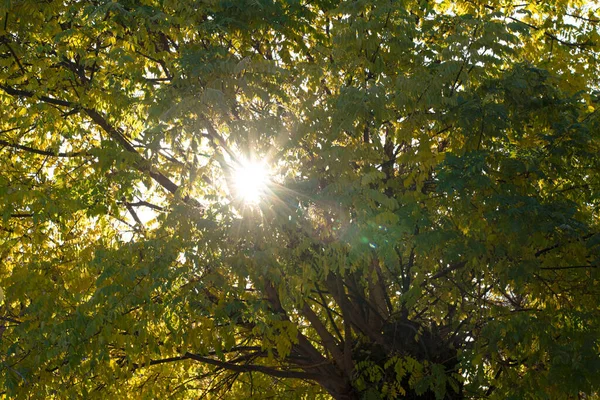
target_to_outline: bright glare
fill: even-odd
[[[266,193],[269,180],[269,172],[265,165],[261,163],[243,162],[234,170],[234,177],[235,193],[237,197],[247,204],[257,204]]]

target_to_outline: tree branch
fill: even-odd
[[[13,213],[15,214],[10,214],[10,217],[13,218],[28,218],[33,217],[34,214],[32,213]]]
[[[23,66],[19,58],[10,45],[8,40],[5,35],[2,38],[2,43],[6,46],[16,62],[23,75],[26,75],[26,71]]]
[[[325,298],[322,291],[316,285],[316,291],[318,294],[322,302],[322,306],[325,310],[331,323],[333,328],[337,335],[340,341],[343,341],[343,337],[340,331],[337,326],[333,317],[332,311],[329,307]],[[339,312],[338,315],[340,315]]]
[[[583,43],[568,42],[557,37],[557,36],[546,31],[544,31],[544,35],[556,41],[561,44],[571,47],[583,48],[587,46],[593,47],[591,46],[595,45],[589,41],[589,40]],[[507,16],[507,18],[515,22],[520,23],[534,30],[539,30],[543,29],[538,26],[528,23],[518,19],[511,16]],[[490,10],[495,11],[495,7],[487,5],[483,6]]]
[[[600,266],[596,265],[576,265],[572,266],[566,266],[546,267],[542,267],[539,269],[546,270],[559,270],[578,269],[593,268],[597,268]]]
[[[553,245],[537,251],[534,255],[536,258],[548,252],[558,248],[565,244],[572,243],[572,241],[568,241],[566,242],[559,242]],[[598,233],[592,233],[585,235],[579,239],[574,239],[577,240],[586,240],[597,234]]]
[[[189,359],[201,362],[207,364],[217,366],[221,368],[241,373],[250,372],[260,372],[272,376],[284,378],[292,378],[312,380],[317,380],[323,377],[322,375],[317,373],[310,373],[299,371],[284,371],[260,365],[249,364],[243,365],[234,364],[201,356],[188,352],[186,352],[182,359]]]
[[[34,93],[30,91],[17,89],[4,85],[0,85],[0,89],[4,90],[7,93],[13,96],[22,97],[27,97],[29,98],[34,97]],[[67,101],[46,96],[40,96],[39,99],[44,102],[50,104],[64,107],[68,107],[75,108],[76,106],[74,103]]]
[[[451,272],[459,269],[464,267],[466,265],[466,261],[461,261],[461,262],[448,266],[448,268],[444,269],[433,275],[430,279],[430,280],[437,279],[443,277],[447,275]]]
[[[138,158],[137,163],[137,169],[142,172],[146,172],[161,186],[174,195],[180,187],[160,172],[152,170],[147,164],[146,160],[141,156],[133,146],[123,135],[120,131],[109,124],[105,117],[95,110],[88,108],[82,110],[98,125],[109,134],[112,139],[116,141],[127,151],[133,154]],[[21,97],[35,98],[35,94],[30,91],[17,89],[4,85],[0,85],[0,88],[9,94],[14,96]],[[50,104],[66,107],[76,108],[78,106],[71,102],[46,96],[40,96],[39,99],[44,102]]]
[[[297,336],[298,344],[294,344],[293,347],[297,349],[298,352],[308,358],[312,363],[317,364],[322,363],[327,361],[325,357],[318,351],[302,333],[298,331]],[[289,318],[282,306],[276,289],[270,281],[265,281],[265,293],[270,304],[271,304],[271,308],[283,318],[289,321]]]
[[[337,276],[332,273],[330,273],[326,280],[326,286],[341,309],[345,324],[351,323],[355,328],[358,331],[364,334],[380,345],[386,347],[386,343],[382,333],[371,328],[362,316],[360,311],[352,304],[346,295],[343,281]]]
[[[306,302],[302,309],[302,314],[306,317],[321,339],[323,347],[332,355],[337,366],[350,377],[352,372],[353,371],[346,371],[344,360],[344,354],[340,349],[333,335],[329,332],[325,326]]]
[[[162,211],[166,210],[163,207],[150,203],[146,201],[140,200],[141,201],[133,202],[125,202],[125,204],[133,207],[137,207],[144,206],[152,209],[158,211]]]
[[[59,157],[76,157],[89,155],[88,151],[63,152],[55,152],[51,150],[43,150],[30,147],[18,144],[14,144],[4,140],[0,140],[0,145],[17,149],[32,153],[46,156]]]

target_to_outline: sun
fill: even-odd
[[[269,170],[264,163],[245,161],[240,163],[233,171],[233,180],[235,195],[236,197],[246,204],[255,205],[259,203],[262,198],[266,195],[268,189],[268,185],[270,181],[270,175]]]

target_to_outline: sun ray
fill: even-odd
[[[233,180],[235,196],[245,204],[252,205],[256,205],[264,198],[267,193],[268,187],[270,180],[270,175],[269,170],[265,164],[260,162],[243,161],[234,169],[233,176]]]

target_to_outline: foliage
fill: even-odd
[[[6,0],[0,6],[0,374],[5,398],[163,398],[334,398],[338,399],[593,398],[600,388],[600,213],[599,14],[592,4],[564,0],[510,3],[506,1],[328,0],[66,0],[62,1]],[[246,204],[236,196],[231,174],[243,159],[265,159],[273,171],[267,194],[256,204]]]

